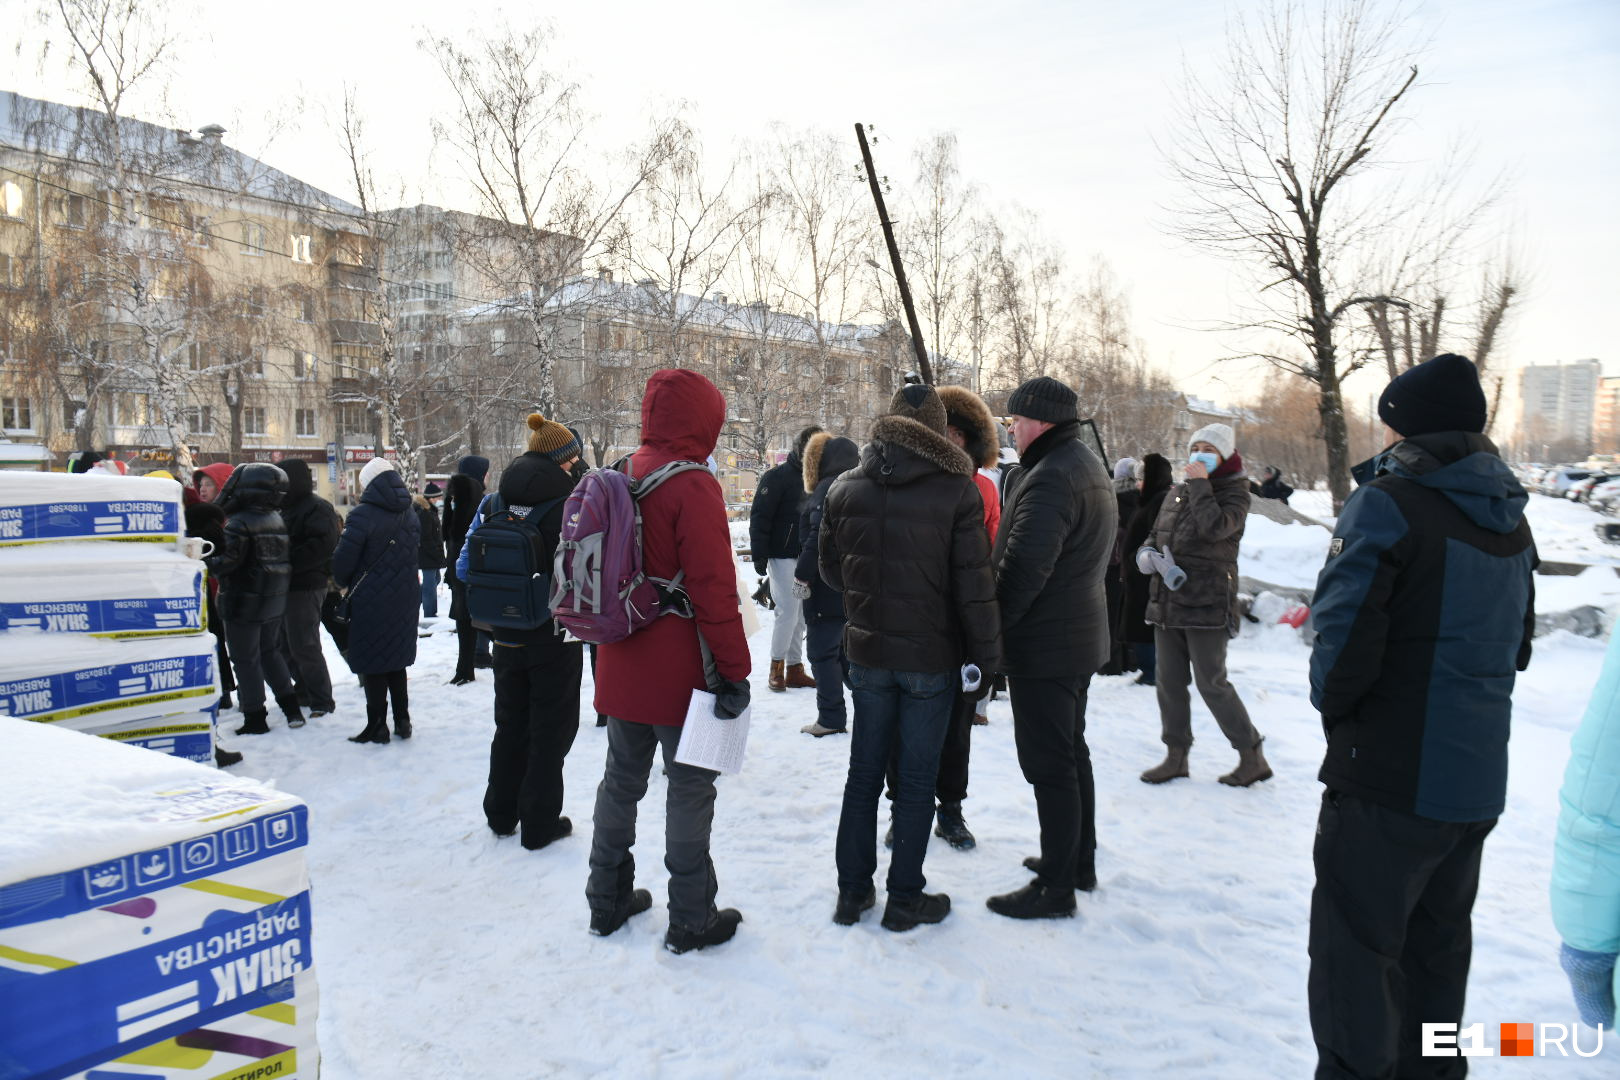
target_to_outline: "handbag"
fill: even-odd
[[[409,508],[400,514],[395,523],[394,529],[386,543],[373,561],[372,565],[367,567],[350,587],[342,593],[342,597],[332,612],[332,621],[345,627],[351,623],[351,605],[353,596],[367,577],[381,555],[396,542],[399,529],[405,514],[410,512]]]

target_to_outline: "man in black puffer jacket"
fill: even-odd
[[[796,562],[803,548],[799,529],[804,495],[802,463],[804,451],[810,439],[823,430],[817,425],[800,430],[786,461],[765,472],[760,479],[750,513],[750,545],[755,571],[769,577],[771,596],[775,609],[767,687],[776,693],[791,688],[815,688],[816,681],[804,672],[803,657],[805,622],[800,600],[792,591]]]
[[[250,463],[235,469],[218,500],[227,517],[222,548],[206,557],[207,568],[220,582],[218,604],[226,623],[228,648],[234,662],[244,725],[236,730],[236,735],[268,733],[264,685],[268,681],[290,727],[302,727],[305,721],[296,698],[296,691],[277,644],[285,609],[289,580],[289,547],[286,529],[278,510],[287,489],[287,476],[276,466],[266,463]]]
[[[817,690],[817,720],[801,728],[801,732],[818,737],[847,732],[847,719],[843,691],[846,669],[842,638],[846,621],[842,595],[823,581],[817,567],[820,528],[826,496],[836,478],[859,463],[860,449],[853,441],[823,432],[813,435],[806,446],[803,459],[803,481],[806,494],[799,530],[803,545],[794,571],[794,594],[801,601],[806,629],[806,650]]]
[[[466,610],[465,587],[453,571],[468,531],[485,492],[485,481],[489,467],[488,459],[478,455],[465,455],[458,461],[456,473],[448,479],[443,504],[442,534],[447,564],[446,578],[452,594],[450,614],[455,621],[458,640],[458,660],[450,685],[460,685],[474,681],[474,668],[492,666],[482,632],[473,627]]]
[[[1076,393],[1055,379],[1038,377],[1018,386],[1007,402],[1022,469],[1003,509],[994,555],[1008,679],[1020,766],[1036,797],[1042,855],[1024,863],[1038,875],[1029,886],[988,900],[991,910],[1013,918],[1071,917],[1075,910],[1074,890],[1095,888],[1095,795],[1089,750],[1085,741],[1085,713],[1090,677],[1108,658],[1110,646],[1104,577],[1116,536],[1118,511],[1109,477],[1101,462],[1079,439]]]
[[[293,458],[282,463],[288,486],[281,513],[288,534],[290,572],[283,631],[289,670],[295,682],[298,701],[316,718],[328,714],[335,708],[330,676],[320,644],[321,610],[328,590],[332,554],[337,545],[342,522],[329,502],[314,493],[314,482],[307,462]]]
[[[908,384],[895,395],[888,414],[876,422],[858,468],[842,475],[827,493],[820,530],[820,572],[827,584],[843,593],[848,622],[844,642],[856,718],[837,840],[839,895],[833,921],[848,926],[875,903],[876,817],[888,762],[898,746],[899,784],[894,805],[894,840],[883,925],[894,932],[944,920],[951,906],[945,894],[925,894],[922,868],[932,822],[939,760],[962,667],[969,661],[988,673],[1001,663],[999,620],[982,499],[973,480],[974,461],[946,437],[947,412],[932,387]],[[988,693],[988,677],[980,678],[978,693]]]

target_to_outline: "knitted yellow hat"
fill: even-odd
[[[560,463],[583,454],[579,442],[567,427],[546,419],[536,412],[526,418],[529,429],[528,446],[529,451],[541,453]]]

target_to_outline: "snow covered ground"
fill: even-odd
[[[854,929],[833,926],[835,832],[849,741],[798,734],[813,715],[813,691],[768,694],[758,677],[749,761],[743,775],[721,779],[714,842],[721,904],[741,908],[745,921],[732,944],[679,958],[663,951],[662,785],[656,770],[643,808],[638,883],[653,890],[656,907],[608,940],[588,936],[584,886],[592,801],[606,746],[588,711],[565,770],[575,835],[535,854],[487,832],[480,809],[491,723],[491,680],[449,688],[455,639],[444,633],[425,640],[411,679],[416,738],[376,748],[343,741],[363,726],[363,698],[352,677],[337,677],[339,711],[300,730],[226,741],[248,754],[238,772],[275,781],[308,801],[325,1079],[350,1080],[397,1074],[487,1078],[565,1076],[983,1076],[1260,1078],[1307,1076],[1314,1060],[1305,1002],[1306,932],[1322,734],[1306,699],[1307,649],[1288,627],[1249,625],[1231,650],[1231,673],[1265,736],[1276,779],[1245,791],[1214,782],[1235,760],[1199,702],[1191,779],[1155,789],[1136,776],[1161,756],[1154,693],[1123,678],[1094,678],[1087,724],[1097,779],[1100,889],[1082,897],[1077,920],[1029,925],[991,915],[983,899],[1026,882],[1019,860],[1037,851],[1034,803],[1016,765],[1008,703],[992,702],[990,727],[975,728],[969,820],[980,846],[960,853],[934,840],[926,868],[931,888],[951,893],[955,908],[944,924],[891,935],[870,915]],[[1468,1016],[1495,1034],[1497,1022],[1573,1023],[1546,896],[1559,785],[1571,734],[1597,675],[1605,643],[1561,634],[1539,640],[1535,662],[1519,682],[1508,809],[1486,847]],[[1617,1076],[1618,1038],[1595,1060],[1475,1061],[1475,1075],[1574,1080]],[[757,673],[768,661],[769,617],[752,640]],[[1271,536],[1256,550],[1289,553],[1302,544]]]

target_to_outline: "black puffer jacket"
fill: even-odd
[[[1104,576],[1116,538],[1118,513],[1110,478],[1096,455],[1079,441],[1077,421],[1058,423],[1031,443],[1020,456],[1021,470],[1002,513],[994,557],[1002,619],[1005,658],[1001,670],[1015,676],[1047,677],[1094,671],[1107,661],[1110,649]]]
[[[1211,477],[1185,481],[1175,487],[1163,503],[1147,543],[1169,552],[1188,578],[1179,591],[1167,590],[1160,575],[1152,574],[1145,620],[1154,626],[1169,629],[1223,629],[1235,637],[1239,625],[1238,596],[1238,557],[1251,499],[1249,481],[1243,470],[1241,456],[1235,453]]]
[[[538,522],[538,529],[543,541],[548,565],[555,556],[567,496],[577,484],[577,479],[544,453],[530,451],[516,458],[501,472],[498,493],[502,506],[517,513],[526,514],[534,507],[560,499]],[[525,630],[498,627],[491,631],[493,640],[503,645],[526,645],[555,637],[557,632],[550,619],[535,629]],[[481,513],[486,516],[491,513],[494,500],[492,496],[486,500]],[[477,533],[476,527],[468,535]]]
[[[438,514],[422,495],[412,497],[419,524],[420,536],[418,551],[418,565],[420,570],[431,570],[444,569],[447,564],[445,549]]]
[[[408,491],[398,473],[390,468],[373,478],[363,493],[361,503],[350,512],[333,559],[333,578],[339,586],[350,590],[350,621],[346,659],[355,674],[380,674],[408,668],[414,661],[417,649],[420,590],[416,564],[419,528]]]
[[[307,463],[297,459],[286,461],[282,467],[288,478],[288,490],[280,511],[287,530],[290,548],[290,591],[327,590],[331,569],[331,558],[337,544],[342,523],[336,511],[326,499],[314,494],[313,478]]]
[[[807,619],[844,619],[845,612],[842,594],[822,580],[818,565],[820,528],[826,496],[837,477],[860,464],[860,448],[851,440],[822,433],[813,437],[806,446],[803,465],[804,488],[808,493],[803,505],[799,532],[803,540],[795,570],[795,579],[811,584],[811,595],[804,603],[804,614]]]
[[[872,440],[862,451],[860,467],[837,478],[826,495],[819,533],[819,564],[823,581],[842,592],[848,620],[844,645],[849,662],[875,668],[922,673],[952,672],[969,659],[988,671],[999,667],[1001,655],[1000,623],[982,501],[973,479],[974,466],[966,454],[927,426],[905,417],[884,416],[873,425]]]
[[[802,462],[798,453],[793,453],[784,462],[765,472],[760,479],[750,513],[750,531],[751,555],[756,571],[762,574],[766,572],[766,559],[797,558],[800,551],[799,525],[802,502],[806,496],[802,485]]]
[[[290,578],[288,534],[278,509],[286,490],[287,478],[280,468],[267,463],[250,463],[235,469],[218,499],[226,515],[222,547],[205,559],[209,570],[220,582],[218,604],[225,621],[259,622],[283,617]]]
[[[456,584],[454,567],[464,544],[466,534],[485,492],[483,481],[462,473],[457,473],[449,478],[446,484],[442,519],[444,548],[447,559],[447,576]]]
[[[1172,483],[1172,469],[1167,459],[1157,454],[1150,454],[1145,458],[1143,485],[1137,506],[1125,526],[1120,570],[1125,592],[1121,611],[1120,638],[1133,644],[1154,644],[1153,628],[1144,621],[1148,598],[1150,577],[1137,568],[1135,554],[1147,540]]]

